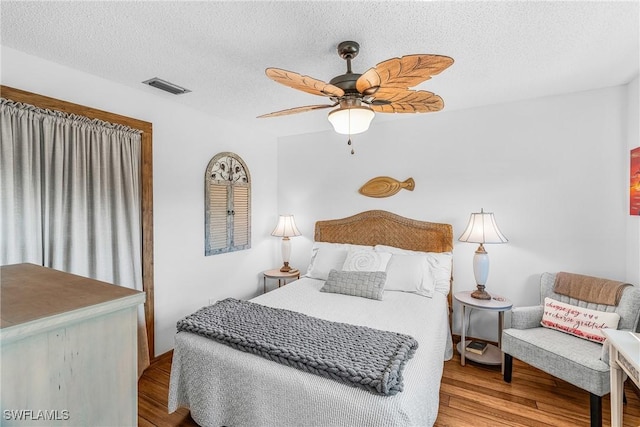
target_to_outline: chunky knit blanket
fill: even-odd
[[[320,319],[296,312],[229,298],[201,309],[177,322],[178,331],[186,331],[207,337],[242,351],[253,353],[273,361],[367,390],[380,395],[394,395],[403,390],[402,370],[417,348],[418,342],[408,335]]]

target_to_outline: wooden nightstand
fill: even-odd
[[[288,279],[300,279],[300,271],[296,269],[289,272],[282,272],[278,269],[274,269],[272,270],[268,270],[263,272],[263,292],[266,293],[266,285],[267,279],[278,279],[278,288],[286,284]]]
[[[462,306],[462,323],[461,340],[457,347],[458,351],[461,356],[461,363],[463,367],[467,358],[475,362],[493,365],[503,365],[503,354],[500,348],[504,317],[504,312],[512,309],[512,303],[509,299],[496,295],[492,295],[492,300],[482,300],[471,297],[471,291],[455,292],[454,297]],[[481,355],[469,352],[466,352],[466,346],[471,341],[466,339],[466,308],[498,312],[498,347],[489,344],[485,352]]]

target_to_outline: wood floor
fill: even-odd
[[[512,384],[503,382],[499,368],[470,363],[464,367],[460,366],[460,360],[457,353],[452,360],[445,363],[440,395],[440,406],[438,418],[435,425],[439,427],[450,426],[488,427],[507,426],[540,426],[566,427],[589,426],[589,394],[581,390],[514,359]],[[156,360],[145,372],[139,381],[139,427],[156,426],[160,427],[181,426],[197,426],[186,409],[180,409],[172,414],[167,414],[167,400],[171,363],[171,353],[167,353]],[[640,399],[638,391],[627,381],[625,390],[628,402],[624,407],[624,427],[640,427]],[[610,426],[609,396],[603,398],[603,426]]]

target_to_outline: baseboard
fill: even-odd
[[[173,354],[173,349],[170,350],[160,355],[155,357],[150,361],[150,365],[163,361],[168,358],[171,359]]]

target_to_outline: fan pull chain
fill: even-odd
[[[347,143],[348,146],[352,146],[352,145],[351,136],[351,111],[349,108],[349,120],[348,124],[349,128],[349,137]],[[354,151],[353,147],[351,147],[351,155],[354,155]],[[348,63],[350,66],[350,60],[349,58]]]

